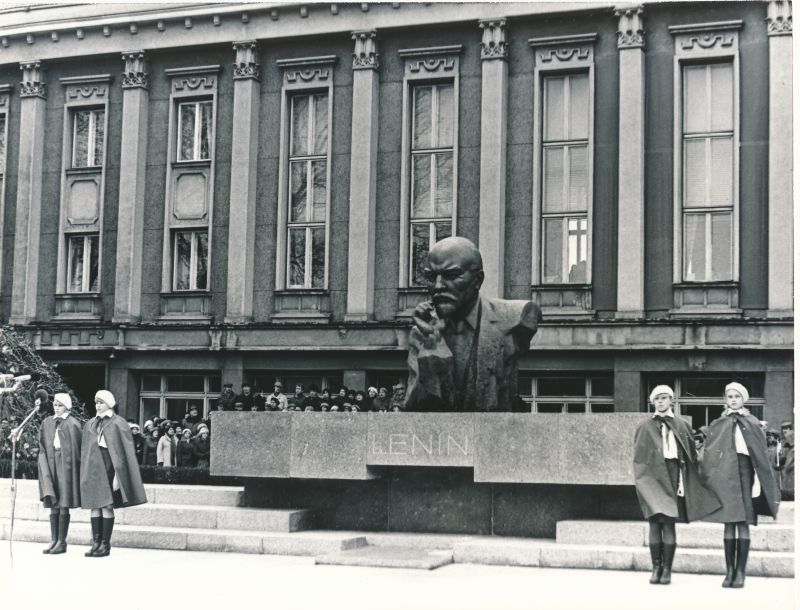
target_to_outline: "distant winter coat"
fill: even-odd
[[[658,514],[677,519],[679,516],[674,493],[664,458],[660,422],[649,416],[637,429],[634,438],[634,476],[637,495],[643,513],[646,519]],[[689,521],[701,519],[719,508],[721,504],[715,493],[705,486],[697,469],[697,455],[691,428],[689,424],[678,416],[665,419],[678,444],[678,454],[683,478],[686,515]]]
[[[187,439],[182,439],[177,443],[176,452],[176,466],[181,467],[189,467],[194,466],[194,456],[193,447],[191,441]]]
[[[198,437],[192,441],[195,460],[197,466],[207,468],[209,467],[210,453],[210,438],[206,437],[204,440],[202,437]]]
[[[781,481],[781,489],[786,498],[794,499],[794,443],[785,442],[782,446],[780,451]]]
[[[39,485],[39,496],[46,508],[76,508],[80,506],[80,476],[82,429],[78,420],[70,414],[64,419],[57,419],[50,415],[42,423],[39,434],[39,443],[40,451],[38,459]],[[60,449],[57,460],[54,442],[56,427],[59,431]]]
[[[132,434],[126,420],[115,413],[104,424],[102,431],[114,471],[119,481],[121,502],[115,505],[113,494],[98,441],[98,425],[101,419],[95,416],[84,426],[82,440],[80,485],[81,507],[85,509],[96,509],[113,505],[117,507],[133,506],[146,503],[147,500],[136,458]]]
[[[158,439],[153,439],[151,435],[144,439],[144,444],[141,464],[144,466],[156,466],[157,462],[157,455]]]
[[[755,473],[758,478],[761,488],[761,496],[752,499],[755,513],[775,517],[778,511],[780,494],[769,463],[765,433],[761,430],[759,420],[750,414],[720,416],[709,425],[701,467],[701,471],[710,488],[717,494],[723,506],[704,520],[723,523],[742,522],[747,521],[742,500],[743,495],[734,438],[734,426],[738,423],[745,441]]]
[[[175,460],[175,454],[174,450],[176,447],[175,437],[170,437],[166,434],[159,438],[156,456],[157,463],[165,467],[172,467],[176,465]]]

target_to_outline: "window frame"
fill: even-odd
[[[167,414],[167,399],[188,400],[197,400],[202,406],[201,418],[206,419],[210,411],[210,401],[219,397],[219,392],[211,390],[211,377],[219,374],[221,383],[222,372],[196,371],[172,371],[165,373],[146,371],[140,371],[138,387],[139,395],[139,407],[138,418],[140,426],[144,427],[144,399],[159,399],[159,417],[166,418]],[[204,392],[173,392],[167,390],[167,377],[181,374],[195,374],[204,376]],[[160,377],[160,390],[142,390],[143,376],[155,375]]]
[[[402,49],[397,52],[404,61],[401,143],[400,244],[398,287],[402,289],[423,289],[424,285],[414,285],[412,275],[413,249],[412,245],[413,235],[412,224],[429,224],[429,244],[434,243],[436,221],[432,219],[416,219],[412,222],[411,208],[413,191],[412,176],[413,167],[414,87],[444,84],[453,84],[453,136],[452,149],[452,178],[453,182],[450,232],[451,236],[457,235],[458,199],[460,81],[460,56],[462,45],[445,46],[409,49]],[[440,151],[432,148],[424,150],[433,155]],[[432,188],[431,197],[436,196]]]
[[[741,21],[725,22],[668,27],[674,39],[673,84],[673,284],[703,285],[738,282],[740,275],[740,250],[739,227],[740,205],[740,103],[741,99],[738,30],[743,26]],[[688,139],[713,137],[727,132],[692,133],[687,139],[684,134],[685,74],[684,67],[731,63],[733,96],[732,103],[732,194],[730,206],[709,206],[684,208],[685,157],[684,142]],[[724,212],[731,214],[731,277],[724,279],[686,280],[684,273],[686,238],[685,218],[692,214],[702,214],[706,218],[706,237],[711,230],[711,214]],[[706,277],[711,274],[711,249],[709,240],[706,244]]]
[[[195,229],[185,228],[172,229],[172,292],[178,293],[191,292],[210,292],[210,267],[209,263],[210,255],[208,229],[202,228]],[[178,234],[187,233],[191,234],[190,251],[190,288],[177,288],[177,282],[178,256],[177,250],[178,246]],[[197,288],[198,244],[198,234],[205,233],[207,246],[206,275],[206,288]]]
[[[329,291],[331,239],[331,214],[332,154],[334,131],[334,68],[337,58],[334,54],[325,56],[294,59],[277,59],[276,63],[282,72],[281,105],[280,116],[278,184],[275,291]],[[313,248],[308,240],[309,229],[306,230],[306,263],[304,277],[304,287],[289,285],[290,243],[289,237],[290,226],[298,227],[306,224],[320,226],[318,222],[290,223],[289,207],[291,203],[291,177],[290,173],[292,114],[292,98],[296,95],[310,95],[325,92],[327,96],[328,135],[325,156],[326,162],[325,237],[324,278],[322,287],[311,288],[311,268],[309,261]],[[309,172],[306,180],[313,180],[313,172]],[[309,198],[314,195],[309,191]]]
[[[106,119],[106,109],[104,106],[98,107],[75,107],[71,109],[72,121],[71,127],[72,133],[72,140],[70,168],[75,169],[90,169],[99,168],[104,165],[106,141],[105,127],[107,126]],[[89,131],[87,135],[87,165],[76,165],[76,157],[78,140],[77,127],[78,114],[88,112],[90,117],[89,126]],[[103,116],[102,120],[104,129],[101,153],[102,158],[98,161],[95,157],[97,142],[97,112],[102,112]],[[93,163],[89,163],[90,159]]]
[[[83,294],[95,294],[99,293],[99,288],[101,271],[100,264],[99,251],[100,237],[98,233],[68,233],[66,236],[67,264],[66,293],[74,295]],[[82,285],[81,290],[72,290],[72,283],[71,279],[73,256],[73,251],[70,246],[72,239],[83,239]],[[91,290],[90,274],[91,264],[91,238],[97,238],[97,244],[98,266],[97,270],[98,276],[97,280],[98,286],[98,290]]]
[[[176,100],[177,110],[176,135],[177,139],[175,143],[176,156],[175,157],[177,163],[206,162],[210,162],[214,151],[213,144],[215,137],[215,100],[210,95],[198,98],[181,101],[180,99]],[[194,106],[195,110],[194,122],[193,153],[192,158],[181,158],[182,154],[181,148],[182,136],[182,128],[183,124],[182,119],[183,108],[188,106]],[[201,158],[202,144],[202,112],[200,112],[200,106],[209,104],[211,109],[210,114],[208,152],[209,158]]]
[[[583,403],[585,410],[577,415],[605,414],[603,412],[595,413],[591,410],[593,405],[611,405],[611,413],[615,412],[615,396],[592,395],[592,378],[606,377],[610,379],[613,387],[613,372],[599,371],[595,372],[589,371],[583,373],[563,372],[555,372],[544,374],[533,372],[521,372],[520,377],[527,378],[530,374],[531,389],[530,394],[521,394],[520,396],[530,407],[531,413],[539,414],[539,404],[548,403],[561,403],[561,414],[569,414],[567,404]],[[542,379],[554,379],[561,378],[582,379],[584,383],[584,396],[552,395],[538,395],[538,382]],[[550,411],[544,414],[555,414]]]

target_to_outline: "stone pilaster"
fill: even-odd
[[[10,324],[26,324],[37,319],[37,286],[39,274],[39,251],[41,226],[42,187],[44,160],[46,85],[43,81],[41,62],[36,60],[19,64],[23,74],[20,86],[20,99],[19,150],[13,273]]]
[[[792,124],[792,19],[791,2],[773,0],[768,3],[767,31],[769,43],[769,169],[768,173],[769,189],[768,236],[769,240],[768,281],[768,308],[770,316],[780,317],[793,315],[793,219],[792,174],[793,163],[792,144],[793,137]]]
[[[236,52],[236,60],[234,64],[234,87],[229,222],[226,323],[245,323],[252,320],[253,301],[255,224],[256,185],[259,121],[260,89],[260,72],[255,40],[235,42],[232,46]]]
[[[641,7],[614,11],[619,20],[618,31],[619,65],[619,143],[617,261],[617,318],[635,318],[644,316],[645,301],[644,288],[644,213],[645,209],[644,192],[645,82],[644,35]]]
[[[144,233],[143,224],[145,196],[149,97],[148,82],[144,53],[140,51],[123,52],[124,70],[122,74],[123,97],[117,232],[114,307],[113,322],[136,322],[140,320],[141,306],[141,287]]]
[[[506,152],[508,101],[508,48],[506,42],[506,32],[507,24],[505,19],[492,19],[478,22],[482,33],[481,51],[482,67],[480,163],[480,202],[479,245],[483,258],[485,277],[481,292],[487,296],[504,298],[504,260],[506,185]]]
[[[372,318],[374,309],[374,264],[376,221],[376,187],[379,109],[378,103],[379,89],[379,66],[375,31],[358,31],[351,34],[354,42],[353,63],[353,90],[351,144],[350,188],[347,310],[345,319],[349,321],[362,321]]]

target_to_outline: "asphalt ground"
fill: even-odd
[[[401,569],[330,566],[317,566],[310,557],[256,555],[118,548],[105,558],[84,558],[86,547],[70,545],[66,554],[55,556],[42,555],[40,543],[13,542],[13,564],[8,541],[0,541],[0,607],[18,610],[46,608],[92,610],[185,609],[354,610],[465,610],[580,609],[651,610],[666,609],[785,610],[795,607],[796,579],[747,577],[744,589],[722,589],[720,575],[674,574],[671,586],[649,585],[646,572],[532,568],[455,564],[430,571]]]

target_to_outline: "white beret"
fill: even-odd
[[[116,405],[116,401],[113,395],[110,391],[106,390],[99,390],[95,395],[95,399],[100,399],[110,407],[112,408]]]
[[[72,401],[70,395],[66,393],[56,393],[54,396],[54,402],[58,402],[65,406],[67,410],[71,410],[73,405],[72,406]]]
[[[649,399],[651,404],[659,394],[668,394],[672,398],[674,398],[674,394],[673,389],[666,385],[658,385],[650,392]]]
[[[726,385],[725,390],[726,395],[729,390],[733,390],[737,391],[741,395],[743,399],[743,403],[746,403],[749,399],[749,394],[746,388],[742,384],[735,382],[733,382]]]

